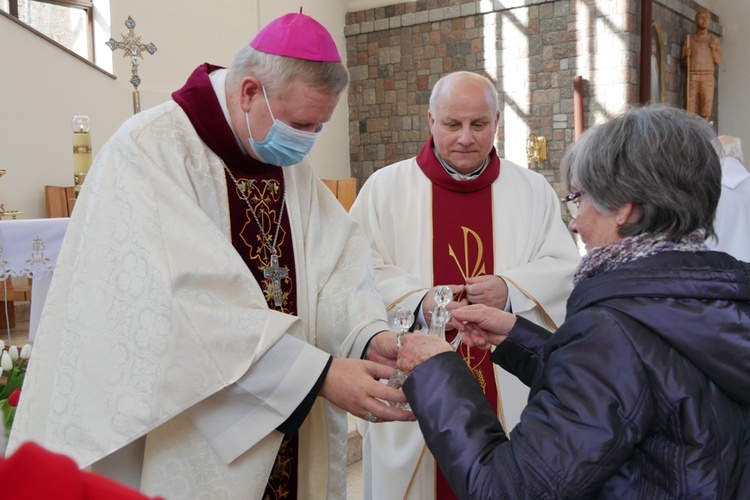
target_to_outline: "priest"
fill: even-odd
[[[395,333],[389,331],[383,304],[376,288],[370,250],[364,235],[316,175],[308,154],[349,80],[332,37],[320,23],[300,12],[275,19],[237,52],[229,70],[208,64],[198,67],[171,101],[133,116],[109,140],[96,159],[76,205],[49,294],[9,444],[10,452],[29,439],[142,491],[167,498],[345,498],[347,420],[345,410],[372,421],[413,420],[411,413],[386,405],[385,401],[405,402],[404,394],[377,381],[391,376],[396,350]]]
[[[580,258],[577,249],[561,218],[560,202],[544,177],[498,157],[493,144],[500,117],[497,93],[491,80],[471,72],[455,72],[442,77],[433,88],[427,117],[431,136],[417,156],[376,171],[366,182],[350,211],[369,237],[375,262],[378,287],[391,316],[399,309],[413,310],[418,319],[414,330],[427,331],[435,304],[434,291],[437,285],[447,285],[454,291],[454,300],[447,307],[453,309],[467,303],[481,303],[516,313],[552,330],[564,319],[565,302],[572,289],[572,277]],[[412,499],[455,498],[425,445],[417,423],[393,423],[374,426],[362,421],[365,499],[404,498]],[[517,423],[529,390],[508,372],[495,372],[487,352],[461,345],[460,351],[507,430]]]

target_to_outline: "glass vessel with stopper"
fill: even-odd
[[[429,333],[437,336],[446,341],[445,330],[446,326],[451,318],[451,314],[446,307],[453,299],[453,294],[450,288],[446,286],[437,286],[434,295],[436,306],[432,314],[431,324]],[[462,336],[462,332],[458,332],[454,340],[450,342],[451,347],[456,350],[460,344]]]
[[[401,349],[401,340],[404,334],[406,334],[411,327],[414,321],[414,315],[410,310],[400,309],[395,314],[394,323],[397,328],[397,349]],[[395,369],[392,376],[387,383],[387,386],[400,389],[406,379],[406,374],[399,369]],[[409,403],[396,403],[386,402],[390,405],[406,410],[411,410]]]

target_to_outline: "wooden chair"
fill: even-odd
[[[46,218],[51,218],[70,217],[76,200],[75,195],[75,190],[74,186],[61,187],[45,185]]]
[[[13,279],[9,278],[5,280],[0,280],[0,328],[15,328],[16,321],[15,318],[15,301],[24,302],[31,300],[31,290],[32,284],[31,279],[26,278],[25,283],[13,283]],[[5,309],[7,303],[7,322],[6,315]]]
[[[357,178],[347,178],[339,180],[323,179],[322,180],[333,193],[345,209],[345,210],[349,211],[357,195]]]

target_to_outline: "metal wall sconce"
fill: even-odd
[[[526,147],[527,159],[530,165],[532,161],[539,164],[547,161],[547,139],[543,136],[537,136],[536,134],[530,133],[526,142]]]

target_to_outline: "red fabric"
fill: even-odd
[[[493,147],[488,166],[475,180],[458,181],[450,177],[433,153],[433,142],[431,137],[417,157],[417,163],[432,183],[433,257],[433,285],[464,284],[467,277],[494,274],[492,184],[499,176],[500,162]],[[479,383],[493,410],[497,413],[498,391],[488,350],[472,349],[462,343],[459,352]],[[457,499],[452,489],[438,467],[436,477],[436,499],[441,500]],[[456,331],[448,331],[445,336],[451,342],[455,337]]]
[[[103,476],[80,470],[75,462],[67,456],[51,452],[32,442],[28,442],[22,445],[10,458],[0,459],[0,494],[4,500],[139,500],[152,498]]]

